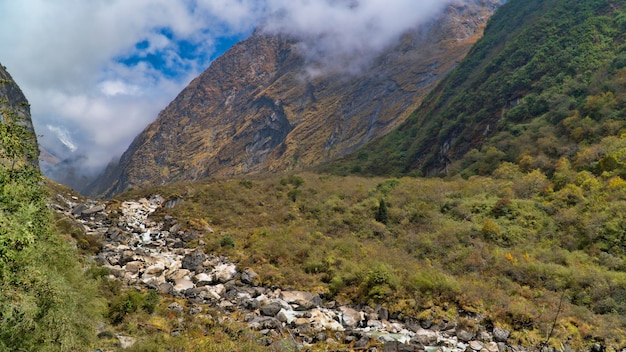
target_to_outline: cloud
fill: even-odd
[[[301,41],[299,47],[311,63],[318,64],[325,70],[358,72],[384,49],[398,40],[401,35],[408,30],[431,19],[451,1],[441,0],[323,0],[316,1],[304,0],[269,0],[269,6],[272,10],[264,29],[271,33],[287,33]]]
[[[98,169],[125,150],[135,136],[196,76],[207,67],[226,41],[240,40],[261,24],[266,32],[288,34],[301,41],[299,47],[312,65],[357,72],[386,46],[398,39],[405,30],[429,19],[450,0],[131,0],[22,0],[0,2],[0,63],[4,64],[27,96],[31,104],[35,128],[45,136],[40,141],[44,145],[62,137],[75,147],[76,152],[87,156],[84,167]]]

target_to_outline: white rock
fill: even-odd
[[[343,325],[350,328],[354,328],[358,326],[360,322],[364,320],[364,316],[363,312],[359,312],[352,308],[343,306],[339,308],[342,313],[342,321]]]
[[[183,276],[185,277],[175,279],[174,290],[179,291],[183,291],[194,287],[193,281],[188,277],[190,276]]]
[[[221,299],[221,295],[225,292],[225,286],[222,284],[216,284],[218,285],[208,286],[204,286],[203,289],[207,292],[208,296],[217,300]]]
[[[213,282],[213,278],[211,275],[204,273],[199,273],[201,274],[197,274],[194,278],[195,283],[196,281],[196,286],[204,286],[209,285]]]
[[[216,282],[224,283],[233,279],[237,271],[236,269],[236,265],[231,263],[220,263],[213,269],[212,274]]]
[[[333,318],[337,315],[333,312],[325,309],[319,309],[318,308],[310,310],[312,327],[317,331],[322,331],[326,330],[331,331],[345,331],[344,327],[338,322]]]

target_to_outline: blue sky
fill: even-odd
[[[97,171],[123,152],[130,143],[189,82],[207,68],[214,59],[260,26],[268,34],[288,34],[299,41],[298,50],[318,67],[356,72],[387,45],[397,40],[404,31],[432,18],[451,0],[55,0],[0,0],[0,60],[20,86],[29,100],[35,126],[42,145],[62,158],[80,154],[86,157],[83,167]]]

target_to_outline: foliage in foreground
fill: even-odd
[[[626,225],[626,181],[616,174],[595,175],[585,170],[575,172],[564,159],[557,172],[551,178],[538,170],[524,171],[514,164],[502,164],[491,177],[478,176],[448,180],[409,178],[394,179],[347,177],[307,174],[280,179],[217,180],[200,184],[179,184],[150,190],[168,197],[182,197],[185,201],[164,212],[175,216],[190,230],[204,233],[205,251],[228,255],[243,267],[250,267],[257,271],[265,284],[319,292],[327,298],[345,302],[387,306],[393,312],[432,321],[485,314],[488,320],[513,330],[513,341],[535,346],[545,340],[556,315],[562,293],[565,301],[552,336],[553,344],[569,339],[579,348],[593,341],[599,341],[615,347],[626,345],[626,252],[624,232]],[[138,197],[141,193],[131,192],[124,197]]]
[[[42,186],[42,179],[37,166],[31,162],[36,154],[35,137],[22,125],[16,115],[9,110],[5,110],[0,128],[0,326],[0,351],[51,351],[86,350],[95,336],[95,324],[99,322],[100,304],[95,285],[84,276],[77,253],[54,228],[51,214],[46,205],[47,194]]]

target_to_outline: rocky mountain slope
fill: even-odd
[[[265,171],[292,170],[335,159],[390,131],[406,118],[420,103],[427,92],[464,57],[475,41],[479,38],[488,19],[495,10],[500,1],[461,2],[448,8],[443,16],[432,23],[405,34],[399,42],[377,58],[370,68],[357,75],[337,73],[314,76],[305,74],[310,64],[298,51],[296,42],[284,36],[268,35],[259,30],[218,59],[198,77],[136,138],[117,164],[109,167],[101,178],[88,189],[89,193],[110,195],[144,183],[160,184],[178,180],[197,179],[212,176],[226,176]]]
[[[0,123],[4,123],[6,128],[15,122],[19,127],[13,128],[11,132],[18,133],[23,139],[28,140],[28,144],[19,145],[21,141],[12,146],[3,142],[3,154],[0,158],[9,157],[26,157],[33,163],[38,165],[37,151],[38,147],[31,118],[30,110],[30,106],[24,94],[3,65],[0,65]],[[10,155],[15,152],[17,155]]]
[[[581,2],[577,1],[521,1],[513,0],[500,7],[485,30],[484,35],[461,64],[434,89],[421,106],[403,125],[371,146],[334,165],[335,170],[346,172],[355,170],[370,174],[406,173],[435,175],[461,171],[467,174],[487,174],[497,168],[499,161],[523,162],[526,168],[539,168],[551,173],[560,157],[573,158],[583,147],[597,143],[603,137],[615,135],[622,123],[617,117],[621,113],[622,79],[624,64],[624,3],[612,1]]]

